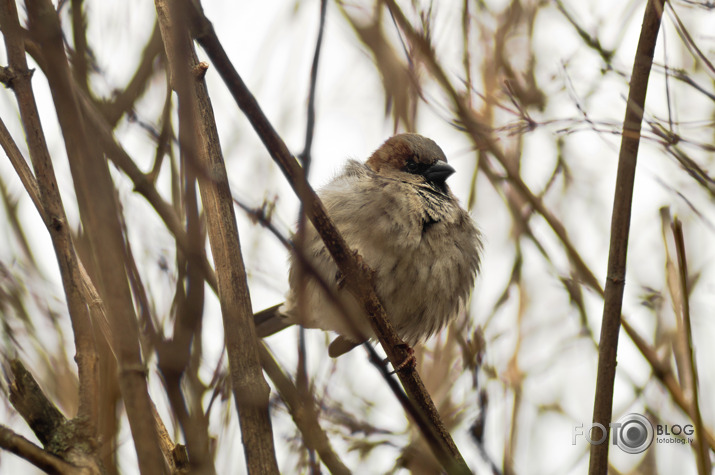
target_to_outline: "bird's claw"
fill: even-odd
[[[375,272],[364,260],[357,250],[352,250],[356,260],[358,266],[364,275],[366,275],[370,282],[375,282]]]
[[[338,270],[335,275],[336,285],[338,290],[342,290],[344,288],[346,280],[345,275],[339,270]]]
[[[395,374],[406,368],[413,369],[416,367],[416,359],[414,349],[405,343],[403,343],[398,346],[404,346],[405,350],[408,354],[406,358],[400,363],[395,367],[391,374]],[[385,362],[389,361],[386,358]]]

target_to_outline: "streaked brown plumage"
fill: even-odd
[[[397,333],[410,345],[427,338],[457,316],[472,289],[480,263],[481,242],[480,234],[468,213],[460,206],[444,180],[454,172],[440,148],[434,141],[416,134],[399,134],[387,140],[364,164],[350,160],[341,174],[320,190],[319,195],[335,224],[351,248],[357,251],[375,272],[376,290]],[[255,315],[259,335],[264,336],[290,324],[299,323],[305,327],[336,331],[340,336],[331,346],[330,355],[336,357],[362,342],[361,336],[374,337],[363,308],[346,289],[340,288],[337,268],[313,226],[307,224],[303,251],[323,280],[333,287],[349,314],[350,321],[331,304],[315,279],[309,278],[304,288],[306,314],[300,318],[297,310],[298,284],[297,259],[291,261],[290,290],[285,303]]]

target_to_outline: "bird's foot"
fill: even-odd
[[[402,343],[398,346],[404,346],[407,355],[405,359],[395,367],[391,374],[394,374],[406,368],[413,369],[416,367],[416,359],[414,349],[405,343]]]
[[[362,272],[367,277],[370,282],[374,283],[375,279],[375,271],[365,262],[363,257],[359,253],[357,250],[352,250],[356,260],[358,266]]]
[[[336,272],[335,277],[336,285],[338,290],[342,290],[344,288],[346,280],[345,275],[339,270],[337,271]]]

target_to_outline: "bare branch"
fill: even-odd
[[[12,360],[10,364],[13,377],[10,386],[10,400],[23,418],[27,421],[33,431],[44,446],[48,445],[57,431],[67,420],[54,404],[48,400],[33,377],[19,360]]]
[[[17,434],[8,428],[0,425],[0,447],[4,448],[9,451],[23,458],[37,467],[51,474],[78,474],[78,467],[70,464],[58,457],[47,452],[20,435]]]
[[[74,247],[53,167],[44,135],[30,81],[31,75],[27,65],[23,36],[19,22],[15,2],[11,0],[3,0],[0,4],[0,19],[11,69],[15,75],[12,86],[17,98],[37,181],[35,185],[26,173],[23,159],[16,167],[50,234],[57,257],[75,338],[80,386],[79,391],[79,417],[84,419],[89,430],[88,437],[95,438],[97,429],[98,405],[97,401],[99,380],[97,351],[86,301],[83,297],[80,266]],[[11,157],[20,153],[1,124],[3,146]],[[40,202],[35,198],[38,188],[40,195]]]
[[[246,274],[241,253],[235,215],[212,107],[203,77],[204,65],[200,65],[190,39],[186,18],[187,9],[175,2],[156,0],[155,3],[171,73],[170,81],[179,98],[180,143],[187,165],[195,168],[197,175],[201,169],[208,172],[208,177],[201,175],[199,180],[202,202],[206,214],[209,239],[215,264],[233,394],[238,410],[248,473],[278,473],[268,407],[270,390],[263,376],[258,349],[259,343],[255,330]]]
[[[689,414],[695,425],[696,441],[694,448],[697,456],[696,461],[699,475],[711,474],[710,450],[706,441],[705,429],[699,405],[698,371],[694,355],[689,301],[690,297],[689,280],[682,226],[680,220],[676,218],[671,225],[675,241],[678,261],[680,288],[682,304],[682,327],[688,346],[687,364],[689,371],[691,401]]]
[[[34,0],[27,3],[30,32],[44,53],[47,76],[65,141],[82,220],[100,276],[100,289],[110,320],[119,367],[119,382],[141,470],[145,473],[160,473],[165,471],[152,414],[146,379],[146,372],[139,347],[139,331],[124,266],[124,242],[118,218],[118,208],[115,201],[114,188],[107,164],[99,151],[96,143],[89,135],[74,92],[73,82],[64,48],[58,14],[49,0]]]
[[[11,360],[10,365],[12,379],[9,386],[10,392],[9,398],[13,405],[28,424],[48,452],[63,459],[82,469],[75,468],[75,470],[90,474],[99,474],[101,470],[95,454],[95,442],[87,437],[87,420],[76,418],[72,420],[68,420],[45,395],[33,377],[19,360]]]
[[[308,98],[307,119],[306,124],[305,143],[304,148],[299,157],[307,175],[310,168],[312,143],[313,142],[315,122],[315,102],[318,68],[323,37],[327,5],[327,0],[321,0],[320,17],[319,27],[315,50],[311,68],[309,93]]]
[[[616,362],[626,270],[626,261],[630,223],[631,206],[641,128],[648,81],[665,0],[649,0],[645,12],[633,68],[626,111],[623,126],[623,133],[619,158],[612,217],[608,265],[601,332],[593,420],[606,428],[606,440],[608,436],[612,413],[613,394],[616,368]],[[591,452],[589,474],[598,475],[608,472],[608,453],[610,444],[591,445]]]
[[[332,474],[347,474],[351,473],[333,450],[325,431],[320,427],[315,407],[315,402],[312,397],[306,400],[287,375],[285,375],[265,345],[260,345],[260,351],[263,368],[276,386],[282,398],[289,410],[297,426],[303,435],[306,446],[318,452],[322,461]]]

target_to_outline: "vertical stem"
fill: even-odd
[[[233,396],[237,407],[248,474],[278,474],[269,409],[270,389],[263,375],[258,348],[259,343],[254,324],[246,273],[242,257],[235,213],[211,103],[203,76],[208,66],[199,62],[189,35],[186,6],[189,2],[154,0],[170,69],[172,87],[176,90],[179,101],[179,133],[182,156],[186,157],[186,165],[198,171],[201,199],[206,218],[208,235],[215,266]]]
[[[115,189],[106,161],[100,152],[95,137],[87,133],[88,128],[78,103],[72,76],[64,49],[63,36],[57,12],[49,0],[30,0],[26,3],[30,34],[42,50],[45,61],[45,70],[65,143],[82,223],[88,238],[98,273],[99,289],[109,317],[117,360],[119,385],[133,439],[141,473],[159,474],[164,472],[165,467],[159,443],[146,381],[146,371],[139,345],[139,330],[126,272],[124,238],[119,219],[119,211],[115,198]]]
[[[84,422],[88,437],[94,437],[97,433],[99,386],[98,356],[87,305],[82,296],[81,288],[82,282],[79,266],[52,163],[40,120],[31,83],[31,74],[27,64],[22,30],[19,23],[15,0],[3,0],[0,4],[0,21],[10,67],[14,76],[11,86],[16,96],[40,195],[39,212],[49,231],[58,262],[75,340],[76,352],[75,360],[78,366],[79,392],[78,417]]]
[[[664,0],[649,0],[645,10],[644,18],[633,67],[624,122],[617,174],[611,226],[611,236],[600,341],[593,421],[601,424],[608,429],[611,421],[618,341],[625,280],[628,241],[632,200],[641,126],[649,76],[662,15]],[[608,452],[610,443],[591,446],[589,475],[605,475],[608,470]],[[599,439],[598,435],[594,434],[593,439]]]
[[[696,461],[699,475],[711,474],[711,464],[708,445],[699,405],[698,382],[698,373],[693,350],[692,331],[690,313],[687,263],[683,236],[682,223],[676,218],[671,225],[675,241],[678,261],[682,307],[683,330],[687,343],[687,364],[690,375],[689,380],[691,384],[691,398],[689,406],[691,418],[694,422],[696,443],[692,446],[696,452]]]

